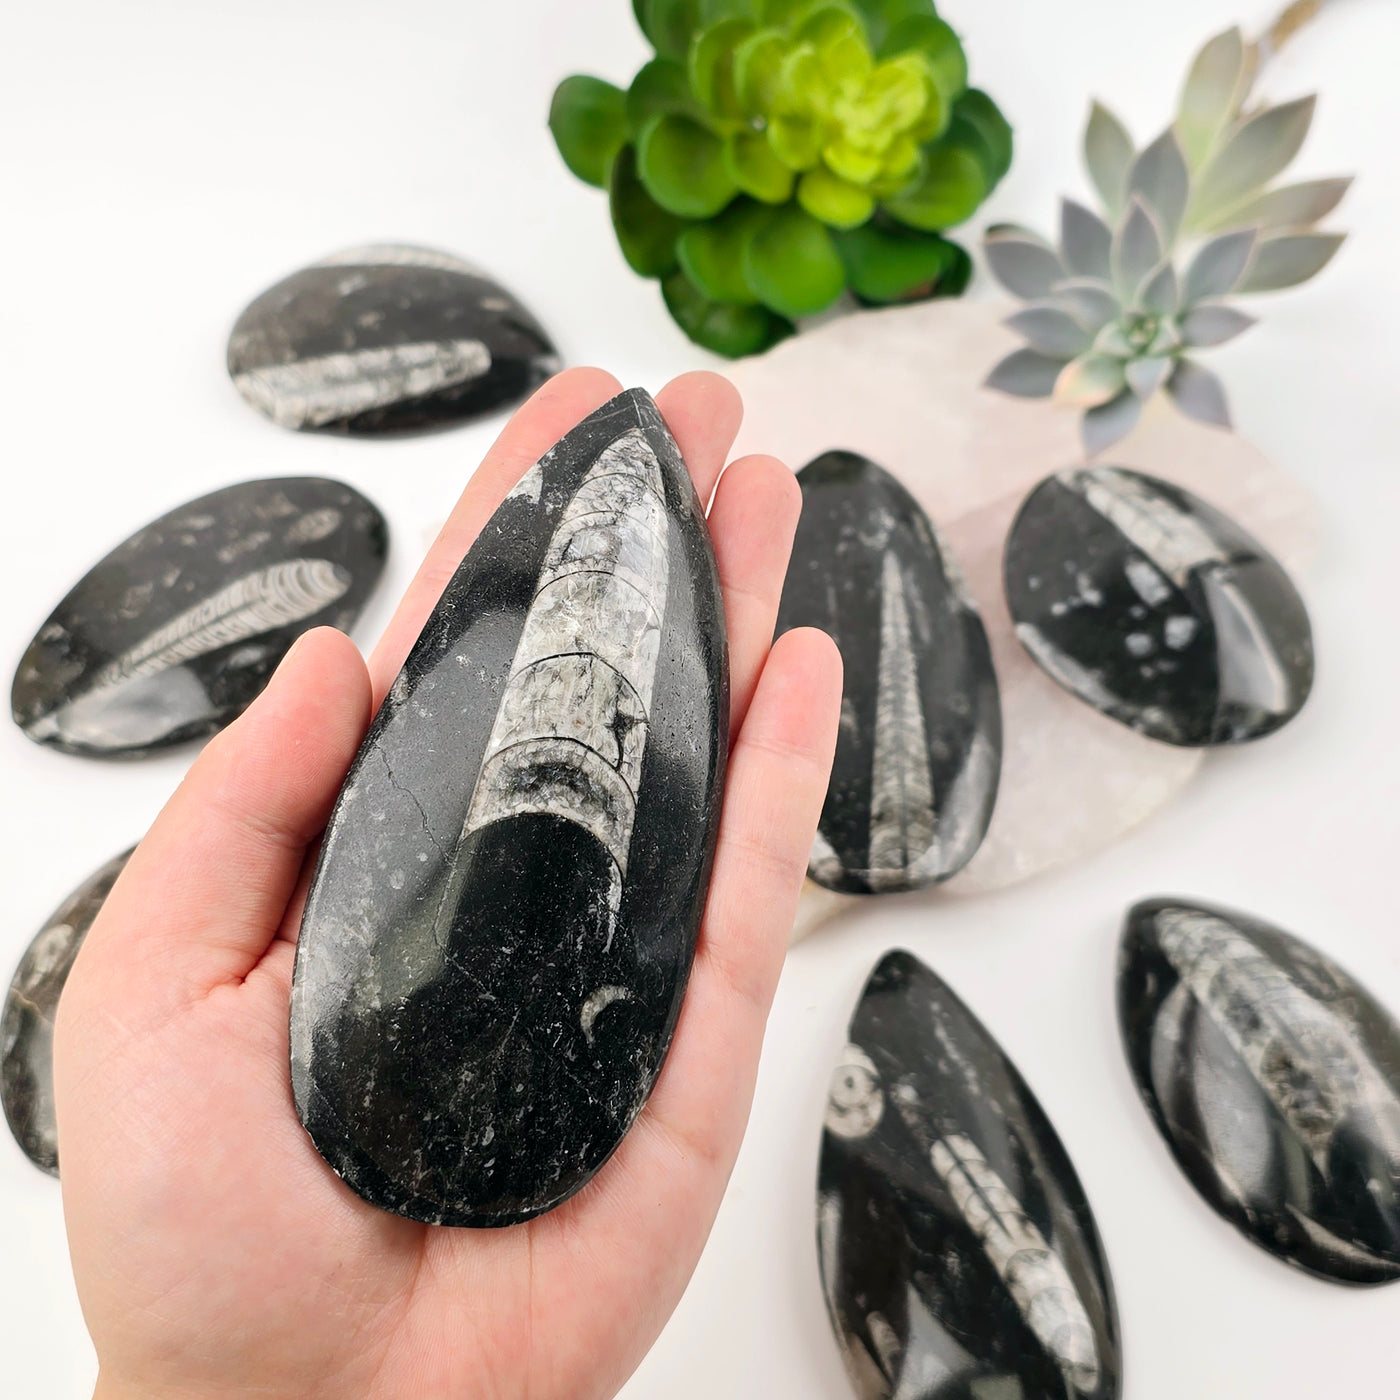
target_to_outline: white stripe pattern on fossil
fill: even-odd
[[[317,356],[240,371],[234,380],[243,395],[278,424],[291,429],[315,428],[368,411],[439,392],[484,376],[493,364],[490,350],[481,340],[466,338],[365,348]]]
[[[1250,939],[1217,916],[1195,911],[1167,909],[1157,915],[1158,937],[1163,951],[1185,985],[1248,1068],[1272,1104],[1299,1139],[1319,1172],[1327,1178],[1332,1137],[1355,1107],[1365,1106],[1391,1128],[1389,1154],[1396,1172],[1400,1176],[1400,1103],[1392,1085],[1365,1053],[1337,1012],[1302,989]]]
[[[660,461],[640,427],[623,435],[600,454],[564,511],[547,548],[537,590],[526,617],[483,760],[464,829],[469,833],[504,818],[529,813],[559,816],[589,830],[609,852],[617,869],[610,900],[615,914],[628,861],[668,589],[669,531]]]
[[[1094,1331],[1081,1298],[1061,1259],[970,1138],[950,1133],[934,1142],[931,1152],[932,1165],[1013,1298],[1025,1322],[1078,1393],[1091,1394],[1098,1386],[1100,1367]]]
[[[308,619],[343,597],[353,578],[347,570],[323,558],[300,558],[278,563],[234,581],[211,597],[180,614],[95,673],[88,695],[137,678],[154,675],[229,645]]]
[[[883,562],[879,661],[872,766],[869,855],[866,879],[875,891],[906,883],[911,869],[927,856],[936,841],[936,823],[925,717],[922,707],[902,570],[894,551],[886,551]]]
[[[1120,531],[1139,550],[1180,587],[1184,587],[1192,570],[1205,564],[1226,562],[1227,556],[1220,545],[1194,516],[1177,508],[1151,486],[1126,473],[1109,468],[1061,473],[1060,481],[1083,497],[1091,507]]]

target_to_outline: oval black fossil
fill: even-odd
[[[75,889],[45,922],[28,947],[12,979],[0,1018],[0,1097],[7,1122],[18,1144],[34,1164],[50,1174],[58,1175],[57,1135],[54,1109],[52,1052],[54,1021],[61,992],[86,936],[132,852],[128,850],[104,865]]]
[[[387,551],[387,526],[376,506],[345,483],[319,478],[274,478],[238,484],[193,500],[149,524],[114,549],[78,582],[45,622],[20,661],[12,689],[12,717],[31,739],[71,753],[99,757],[134,757],[215,732],[235,719],[259,693],[297,636],[325,623],[348,631],[381,576]]]
[[[471,264],[451,254],[399,243],[350,248],[287,277],[254,300],[236,321],[228,346],[228,370],[243,397],[276,423],[287,428],[364,435],[394,434],[445,426],[477,417],[519,400],[559,369],[559,359],[545,331],[515,297]]]
[[[1120,952],[1118,992],[1120,1023],[1127,1055],[1139,1092],[1182,1169],[1207,1202],[1251,1240],[1291,1264],[1325,1279],[1350,1284],[1380,1284],[1400,1278],[1400,1024],[1350,975],[1312,947],[1258,918],[1190,901],[1162,898],[1139,902],[1127,916]]]
[[[991,818],[999,779],[1002,737],[998,687],[985,629],[950,554],[943,549],[926,515],[902,485],[878,465],[854,453],[834,451],[813,460],[798,475],[804,502],[778,616],[777,632],[810,625],[827,632],[838,643],[844,662],[842,717],[831,779],[808,871],[819,884],[847,893],[886,893],[918,888],[949,877],[966,865],[981,844]]]
[[[861,1400],[909,1396],[956,1400],[1114,1400],[1121,1387],[1120,1343],[1112,1284],[1090,1208],[1064,1148],[1027,1085],[985,1028],[934,973],[906,951],[892,951],[876,965],[850,1023],[848,1045],[832,1079],[821,1150],[818,1186],[818,1245],[826,1300],[851,1380]]]
[[[704,515],[676,446],[650,398],[639,389],[616,397],[569,433],[527,473],[488,522],[441,598],[377,716],[340,795],[303,917],[292,1001],[292,1080],[298,1112],[320,1152],[368,1201],[424,1222],[502,1226],[540,1214],[580,1190],[613,1151],[649,1095],[679,1013],[709,879],[726,762],[728,701],[723,605]]]
[[[1100,467],[1062,472],[1042,481],[1024,502],[1010,531],[1005,556],[1005,592],[1018,635],[1033,658],[1053,679],[1103,713],[1157,740],[1189,748],[1245,742],[1274,732],[1299,713],[1311,689],[1314,665],[1311,630],[1304,604],[1285,571],[1260,544],[1220,511],[1176,485],[1124,468]]]

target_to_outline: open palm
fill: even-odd
[[[760,1044],[830,767],[840,695],[840,660],[828,638],[803,630],[769,643],[800,500],[792,475],[772,458],[748,457],[722,470],[741,416],[737,393],[717,375],[684,375],[657,397],[709,510],[729,629],[733,696],[729,779],[709,900],[694,969],[670,1055],[647,1107],[595,1181],[563,1206],[525,1225],[487,1232],[423,1226],[373,1208],[348,1189],[317,1154],[294,1112],[288,1071],[288,1009],[295,944],[313,847],[371,717],[451,574],[498,502],[540,454],[620,388],[601,371],[575,370],[555,378],[518,413],[474,475],[367,666],[347,638],[326,628],[303,637],[249,713],[208,746],[132,858],[89,935],[63,995],[56,1028],[55,1075],[65,1212],[79,1294],[100,1360],[99,1397],[530,1397],[611,1396],[646,1352],[678,1299],[706,1239],[745,1128]]]

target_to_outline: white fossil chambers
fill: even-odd
[[[830,1081],[825,1123],[827,1129],[841,1138],[852,1139],[865,1137],[877,1127],[883,1114],[885,1099],[876,1067],[865,1051],[855,1044],[847,1044]]]
[[[609,852],[616,867],[614,906],[626,873],[666,603],[670,561],[665,496],[660,464],[644,433],[639,428],[621,437],[601,453],[565,509],[550,541],[534,599],[528,612],[476,785],[466,824],[468,833],[509,817],[531,813],[561,817],[589,830]]]

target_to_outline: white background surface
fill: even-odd
[[[1400,8],[1384,0],[1349,0],[1307,33],[1268,77],[1271,96],[1322,89],[1321,113],[1299,171],[1362,175],[1340,214],[1355,235],[1322,280],[1266,304],[1264,325],[1212,360],[1230,382],[1239,426],[1318,493],[1325,512],[1325,554],[1306,584],[1321,665],[1314,700],[1293,727],[1261,746],[1215,757],[1186,795],[1110,852],[997,897],[892,899],[830,925],[791,955],[772,1018],[751,1130],[711,1242],[679,1311],[625,1392],[629,1400],[849,1396],[820,1298],[811,1215],[818,1128],[829,1068],[863,977],[881,951],[901,943],[932,962],[1002,1039],[1059,1127],[1094,1204],[1118,1285],[1131,1400],[1273,1400],[1394,1394],[1400,1369],[1400,1287],[1356,1293],[1295,1275],[1240,1239],[1193,1195],[1137,1104],[1117,1041],[1111,993],[1117,921],[1128,902],[1153,892],[1195,893],[1271,916],[1334,953],[1395,1007],[1400,1005],[1394,883],[1400,755],[1396,742],[1400,366],[1399,170]],[[222,370],[225,336],[242,305],[278,277],[337,247],[387,238],[437,244],[481,261],[540,312],[571,363],[596,362],[649,389],[707,360],[669,324],[654,285],[633,278],[616,251],[602,198],[563,170],[543,125],[553,84],[569,71],[593,71],[624,84],[644,56],[626,0],[74,0],[62,5],[11,1],[0,56],[0,409],[4,422],[0,544],[0,670],[8,677],[36,626],[80,574],[129,532],[184,499],[250,476],[327,473],[352,482],[384,506],[396,535],[389,575],[357,634],[367,644],[499,423],[392,445],[294,435],[273,428],[239,401]],[[1226,22],[1268,17],[1256,0],[1241,14],[1220,0],[1125,5],[1121,0],[946,0],[945,15],[966,34],[974,80],[998,97],[1017,128],[1017,164],[973,228],[1000,217],[1052,228],[1058,192],[1081,189],[1076,143],[1091,91],[1109,102],[1144,140],[1165,122],[1189,53]],[[12,965],[41,921],[75,883],[144,831],[192,754],[114,768],[39,749],[6,724],[0,727],[0,964]],[[79,1397],[96,1374],[67,1265],[58,1190],[0,1137],[0,1397]]]

